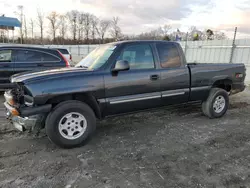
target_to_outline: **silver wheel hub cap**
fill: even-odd
[[[72,112],[63,116],[59,122],[59,131],[62,137],[67,138],[65,139],[73,140],[78,138],[82,136],[86,130],[87,126],[87,121],[85,117],[81,114],[77,112]]]
[[[224,110],[226,103],[226,102],[225,98],[221,95],[219,96],[217,96],[213,105],[213,109],[216,113],[220,113]]]

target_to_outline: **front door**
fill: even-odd
[[[174,43],[157,43],[156,46],[158,53],[160,62],[161,70],[161,80],[162,100],[162,104],[164,105],[168,105],[184,103],[188,101],[190,90],[189,92],[190,84],[190,80],[188,67],[184,66],[184,61],[181,57],[181,55],[177,47]]]
[[[111,71],[104,76],[105,84],[105,91],[106,95],[107,109],[104,113],[106,115],[110,115],[142,110],[159,106],[161,104],[160,81],[160,70],[157,70],[155,66],[154,59],[151,46],[148,44],[131,44],[126,46],[117,60],[127,60],[130,65],[130,70],[126,71],[122,71],[115,75],[111,73]]]
[[[11,77],[13,74],[14,63],[13,61],[12,54],[12,50],[10,49],[1,49],[0,52],[0,89],[3,89],[5,84],[9,82],[10,75]],[[2,86],[3,88],[1,88]]]

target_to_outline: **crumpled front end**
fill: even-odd
[[[41,116],[44,116],[44,113],[50,110],[51,106],[49,105],[45,105],[45,109],[44,106],[34,106],[33,102],[32,101],[33,98],[31,96],[25,95],[25,93],[24,89],[22,85],[18,85],[18,86],[4,93],[5,102],[4,103],[5,107],[7,110],[6,114],[6,118],[9,119],[16,129],[20,131],[31,130],[38,124],[41,119]]]
[[[35,125],[36,121],[36,119],[35,118],[21,117],[20,109],[21,105],[20,105],[23,99],[23,95],[24,95],[23,91],[21,88],[21,87],[16,86],[16,87],[12,89],[5,92],[4,95],[5,100],[4,105],[7,110],[6,114],[6,118],[10,120],[10,121],[14,126],[17,130],[22,131],[26,131],[24,130],[30,129]]]

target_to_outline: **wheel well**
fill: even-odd
[[[90,95],[92,94],[84,93],[77,93],[75,94],[70,94],[57,96],[52,98],[47,101],[48,104],[52,104],[53,108],[54,107],[58,104],[64,101],[73,100],[77,100],[85,103],[91,107],[94,112],[97,118],[101,119],[101,113],[100,108],[97,101],[94,96]]]
[[[230,92],[232,87],[232,81],[228,79],[223,79],[225,80],[219,80],[215,82],[214,83],[212,86],[213,87],[220,88],[226,90],[228,92]]]

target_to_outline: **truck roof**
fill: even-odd
[[[153,43],[151,42],[158,43],[176,43],[174,44],[178,43],[179,44],[178,42],[174,42],[161,40],[127,40],[125,41],[121,41],[110,43],[108,44],[115,44],[113,45],[119,44],[123,44],[132,43],[130,44],[137,43]]]

